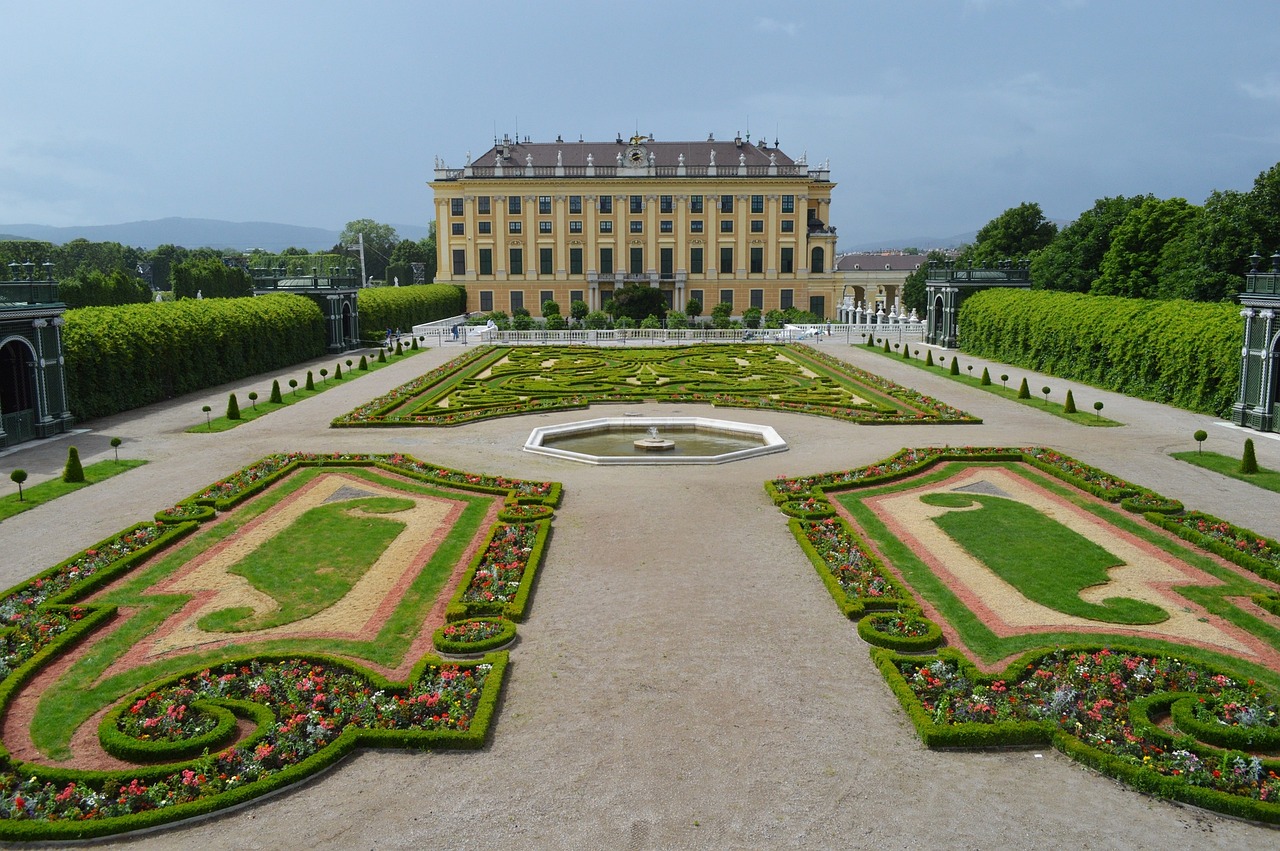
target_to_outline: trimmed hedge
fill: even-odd
[[[71,409],[77,419],[93,419],[294,364],[325,354],[324,319],[317,305],[306,297],[290,294],[274,294],[250,298],[185,300],[107,307],[95,307],[67,311],[64,338],[65,373]]]
[[[1224,417],[1234,403],[1239,385],[1241,323],[1238,306],[1232,304],[1134,299],[1058,292],[991,289],[972,295],[961,307],[959,322],[965,331],[961,346],[968,353],[1138,397]]]
[[[444,284],[425,284],[394,287],[379,287],[360,290],[359,296],[359,317],[362,333],[366,340],[382,341],[386,330],[398,328],[406,332],[416,325],[456,316],[464,312],[466,303],[465,289],[460,286]]]
[[[488,617],[459,621],[452,621],[436,630],[433,635],[433,646],[438,652],[454,655],[466,655],[482,653],[500,648],[514,640],[517,632],[516,624],[503,618]],[[487,639],[472,641],[464,641],[451,638],[446,634],[446,629],[464,624],[479,622],[502,624],[499,633]]]

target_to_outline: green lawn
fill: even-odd
[[[414,503],[407,499],[375,497],[313,508],[228,571],[246,578],[254,588],[270,596],[279,606],[275,610],[257,613],[242,607],[219,610],[201,619],[199,627],[211,631],[243,631],[265,629],[309,617],[343,598],[405,527],[390,515],[413,507]],[[388,519],[369,515],[389,515]]]
[[[366,354],[367,369],[361,370],[358,365],[358,358],[341,358],[327,377],[319,375],[319,370],[312,370],[314,390],[305,390],[305,370],[297,380],[297,388],[290,388],[287,379],[281,381],[281,403],[273,403],[269,401],[271,385],[257,391],[259,398],[255,401],[236,396],[241,418],[232,421],[225,416],[226,402],[220,407],[209,406],[214,409],[205,416],[206,421],[185,429],[189,433],[215,433],[227,431],[287,406],[315,396],[332,387],[385,367],[425,350],[403,348],[401,356],[389,353],[385,362],[378,362],[376,353],[371,355]],[[341,378],[335,378],[338,365],[343,369]],[[222,416],[215,415],[220,409]]]
[[[1244,474],[1239,471],[1241,459],[1211,452],[1187,451],[1171,453],[1174,458],[1253,485],[1274,492],[1280,493],[1280,471],[1259,467],[1259,472],[1255,474]]]
[[[1107,623],[1128,624],[1150,624],[1168,620],[1168,613],[1156,605],[1127,598],[1109,598],[1098,604],[1088,603],[1079,596],[1083,589],[1109,581],[1108,571],[1124,562],[1078,533],[1025,504],[1001,497],[973,494],[949,493],[922,496],[926,504],[967,510],[951,511],[934,518],[934,522],[967,552],[1032,601],[1064,613]]]
[[[935,363],[928,365],[918,354],[926,350],[918,343],[903,343],[910,347],[915,357],[905,359],[899,351],[884,352],[882,347],[865,347],[870,350],[951,379],[994,394],[1006,399],[1040,410],[1081,425],[1093,427],[1116,427],[1124,424],[1104,417],[1093,408],[1093,402],[1076,399],[1075,403],[1078,410],[1074,413],[1066,413],[1064,403],[1046,399],[1040,388],[1028,386],[1033,398],[1027,399],[1018,399],[1018,391],[1022,376],[1011,376],[1003,383],[998,375],[989,375],[990,384],[982,385],[981,372],[966,366],[959,353],[935,355]],[[950,375],[950,365],[952,357],[960,359],[961,371],[959,375]],[[1059,393],[1063,391],[1059,388],[1052,388]]]
[[[21,501],[16,490],[16,484],[10,483],[15,489],[14,493],[0,497],[0,521],[72,492],[120,474],[148,463],[144,460],[106,460],[84,467],[85,481],[81,483],[67,483],[62,481],[61,477],[35,485],[23,487]]]

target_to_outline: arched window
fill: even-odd
[[[810,273],[814,274],[820,274],[824,272],[824,249],[820,246],[812,248]]]

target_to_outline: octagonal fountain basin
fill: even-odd
[[[628,416],[596,419],[535,428],[523,447],[525,451],[596,465],[668,465],[719,464],[787,450],[787,445],[772,427],[700,417],[647,417]]]

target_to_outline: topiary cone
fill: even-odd
[[[79,457],[77,448],[73,446],[69,447],[68,456],[63,475],[63,481],[67,483],[81,483],[85,481],[85,475]]]
[[[335,371],[335,380],[339,380],[342,379],[342,369],[341,364],[338,364]]]
[[[241,415],[237,398],[235,393],[231,393],[229,397],[226,413],[227,420],[237,420],[241,419]]]
[[[950,375],[954,376],[958,376],[960,373],[960,368],[959,364],[958,357],[953,357],[951,361]]]
[[[984,367],[981,378],[980,382],[981,386],[987,386],[991,385],[991,380],[988,368]]]
[[[1071,414],[1077,413],[1077,409],[1073,397],[1072,391],[1068,388],[1064,405],[1064,413]]]
[[[314,381],[312,371],[308,370],[307,372],[305,385],[304,389],[310,391],[314,391]]]
[[[359,362],[358,368],[363,371],[367,371],[369,367],[368,366],[367,360],[365,355],[362,355]]]
[[[931,350],[928,350],[926,356],[925,365],[930,367],[934,365],[934,363]]]
[[[276,404],[283,404],[283,401],[280,386],[278,379],[273,380],[269,401]]]
[[[386,350],[380,348],[378,352],[378,363],[386,363]]]
[[[1243,454],[1239,470],[1243,474],[1256,474],[1259,470],[1256,458],[1254,445],[1251,438],[1247,438],[1244,445]]]
[[[1026,377],[1024,377],[1021,382],[1017,396],[1018,399],[1030,399],[1031,397]]]

